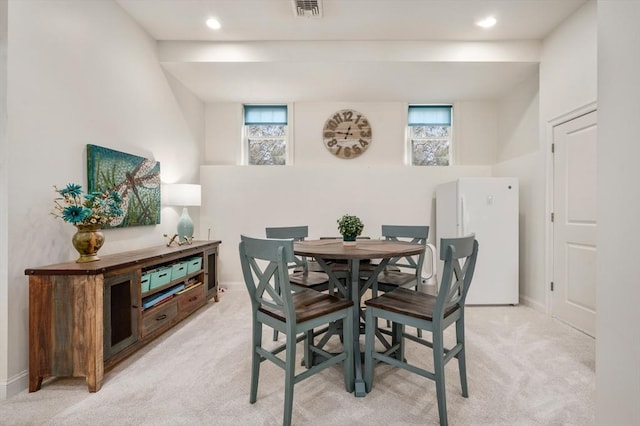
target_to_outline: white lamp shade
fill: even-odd
[[[195,184],[166,184],[162,186],[163,193],[164,204],[171,206],[201,206],[201,185]]]

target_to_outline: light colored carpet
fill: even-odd
[[[0,425],[276,425],[282,423],[284,376],[282,370],[268,361],[262,365],[257,403],[249,405],[250,363],[250,306],[246,290],[239,284],[233,285],[223,294],[219,303],[211,303],[188,319],[106,373],[103,388],[94,395],[88,392],[83,379],[72,378],[54,379],[44,383],[40,391],[33,393],[24,392],[0,404]],[[524,306],[506,307],[466,307],[466,327],[469,398],[461,397],[457,363],[451,360],[446,369],[449,423],[455,425],[593,425],[595,421],[595,340],[561,323]],[[345,392],[340,367],[330,368],[297,384],[294,393],[293,423],[315,425],[338,424],[362,425],[439,424],[434,382],[386,365],[378,364],[372,392],[362,399]],[[430,367],[432,355],[413,343],[406,356]]]

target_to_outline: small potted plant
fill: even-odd
[[[343,244],[348,246],[352,246],[356,244],[356,237],[360,235],[364,229],[364,225],[358,217],[353,215],[345,214],[341,218],[337,220],[338,225],[338,229],[340,233],[343,237]]]

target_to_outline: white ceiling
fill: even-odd
[[[425,41],[504,42],[541,40],[587,0],[322,0],[323,17],[319,18],[296,17],[290,0],[116,0],[133,19],[162,45],[162,41],[242,42],[257,43],[268,41],[306,41],[311,49],[316,41]],[[436,61],[388,60],[378,56],[374,60],[334,61],[324,55],[320,59],[239,61],[233,60],[162,60],[163,67],[205,102],[365,101],[442,102],[460,100],[494,99],[502,96],[512,87],[537,71],[537,61],[472,60]],[[473,25],[475,21],[488,15],[494,15],[499,23],[489,31]],[[223,27],[215,32],[205,26],[204,21],[211,16],[217,17]]]

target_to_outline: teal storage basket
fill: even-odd
[[[151,273],[150,290],[160,287],[167,284],[171,281],[171,267],[164,267],[156,270]]]
[[[151,273],[147,272],[148,273],[143,273],[141,277],[141,289],[142,293],[148,292],[150,289],[150,287]]]
[[[191,273],[199,271],[202,267],[202,257],[198,256],[187,260],[186,262],[187,264],[187,273]]]
[[[171,267],[171,279],[172,281],[183,277],[186,276],[187,272],[187,262],[180,262],[173,264]]]

